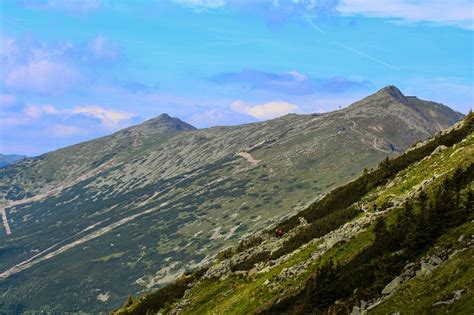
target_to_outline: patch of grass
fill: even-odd
[[[404,284],[387,300],[373,310],[371,314],[389,314],[395,312],[399,312],[402,314],[444,314],[448,313],[455,314],[471,314],[474,309],[474,299],[473,295],[474,283],[474,248],[469,249],[461,252],[433,271],[433,273],[425,277],[418,277]],[[460,289],[464,289],[461,299],[450,305],[432,307],[433,303],[447,299],[452,292]]]

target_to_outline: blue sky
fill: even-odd
[[[330,111],[345,106],[389,84],[396,85],[406,94],[444,103],[465,114],[474,104],[473,67],[474,59],[474,0],[377,0],[173,0],[126,1],[86,0],[32,0],[12,1],[2,0],[0,9],[1,79],[0,110],[0,153],[14,153],[35,155],[107,134],[166,112],[201,128],[218,125],[231,125],[270,119],[290,112],[305,113]]]

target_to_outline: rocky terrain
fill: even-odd
[[[333,191],[312,206],[277,226],[281,228],[289,227],[291,222],[297,222],[283,235],[279,235],[268,229],[221,253],[207,268],[186,274],[175,282],[153,293],[128,300],[116,314],[241,314],[423,314],[471,314],[474,309],[473,299],[474,281],[474,223],[473,219],[474,189],[474,115],[470,114],[466,119],[428,141],[420,142],[398,158],[383,161],[376,170],[364,174],[356,180]],[[331,212],[344,213],[342,208],[351,208],[357,211],[343,223],[318,237],[311,228],[324,218],[313,218],[311,214],[327,207]],[[357,191],[354,200],[347,196],[348,191]],[[287,246],[293,242],[299,246]]]
[[[308,207],[331,190],[356,178],[365,169],[371,169],[386,157],[398,156],[415,142],[424,140],[457,122],[463,116],[443,105],[405,96],[397,88],[390,86],[342,110],[323,114],[301,115],[292,114],[269,121],[233,127],[217,127],[199,130],[166,114],[108,136],[21,161],[0,170],[0,211],[5,232],[0,238],[0,310],[85,311],[96,312],[109,310],[120,305],[129,294],[139,295],[157,288],[177,278],[186,270],[208,265],[221,250],[264,229],[270,229]],[[305,250],[317,256],[331,250],[341,236],[336,234],[310,243]],[[359,224],[341,233],[355,237],[361,231]],[[207,273],[226,271],[226,262],[212,268]],[[271,266],[263,264],[251,271],[259,274]],[[246,259],[247,251],[231,259]],[[373,218],[369,216],[361,223],[368,226]],[[303,261],[300,268],[295,273],[311,265]]]

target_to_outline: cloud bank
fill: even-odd
[[[283,101],[273,101],[261,104],[255,105],[249,105],[242,101],[238,100],[231,103],[231,109],[239,113],[246,114],[261,120],[277,118],[286,114],[295,112],[298,110],[298,106],[294,104]]]
[[[276,73],[253,70],[243,70],[239,72],[228,72],[217,74],[209,79],[216,84],[233,84],[240,85],[248,89],[253,89],[266,90],[280,93],[296,95],[304,95],[318,92],[329,93],[340,93],[354,89],[371,87],[372,83],[367,80],[353,80],[342,77],[318,78],[311,78],[297,71],[292,71],[284,73]]]

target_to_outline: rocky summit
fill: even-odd
[[[179,278],[184,271],[209,266],[217,253],[243,239],[250,239],[259,231],[272,229],[283,222],[291,222],[281,227],[287,238],[290,234],[295,214],[302,213],[336,187],[349,183],[362,173],[375,167],[387,157],[394,158],[416,143],[429,138],[454,124],[463,116],[443,105],[404,95],[396,87],[390,86],[341,110],[327,113],[303,115],[290,114],[273,120],[240,126],[199,129],[165,114],[105,137],[71,146],[33,158],[26,159],[0,169],[0,210],[4,231],[0,239],[0,310],[18,310],[72,312],[77,311],[96,312],[107,311],[120,306],[129,294],[140,295],[158,288]],[[362,234],[380,215],[375,213],[344,227],[335,226],[334,234],[323,234],[300,250],[314,258],[278,270],[275,276],[284,279],[300,274],[324,253],[334,251],[337,244]],[[278,238],[275,243],[264,243],[252,253],[244,251],[208,269],[203,279],[212,279],[230,271],[258,275],[273,270],[270,262],[257,265],[247,259],[257,253],[262,257],[277,251],[284,238]],[[267,288],[282,288],[274,278],[262,279]],[[276,258],[284,267],[288,252]],[[185,299],[179,302],[179,308],[186,309]]]

